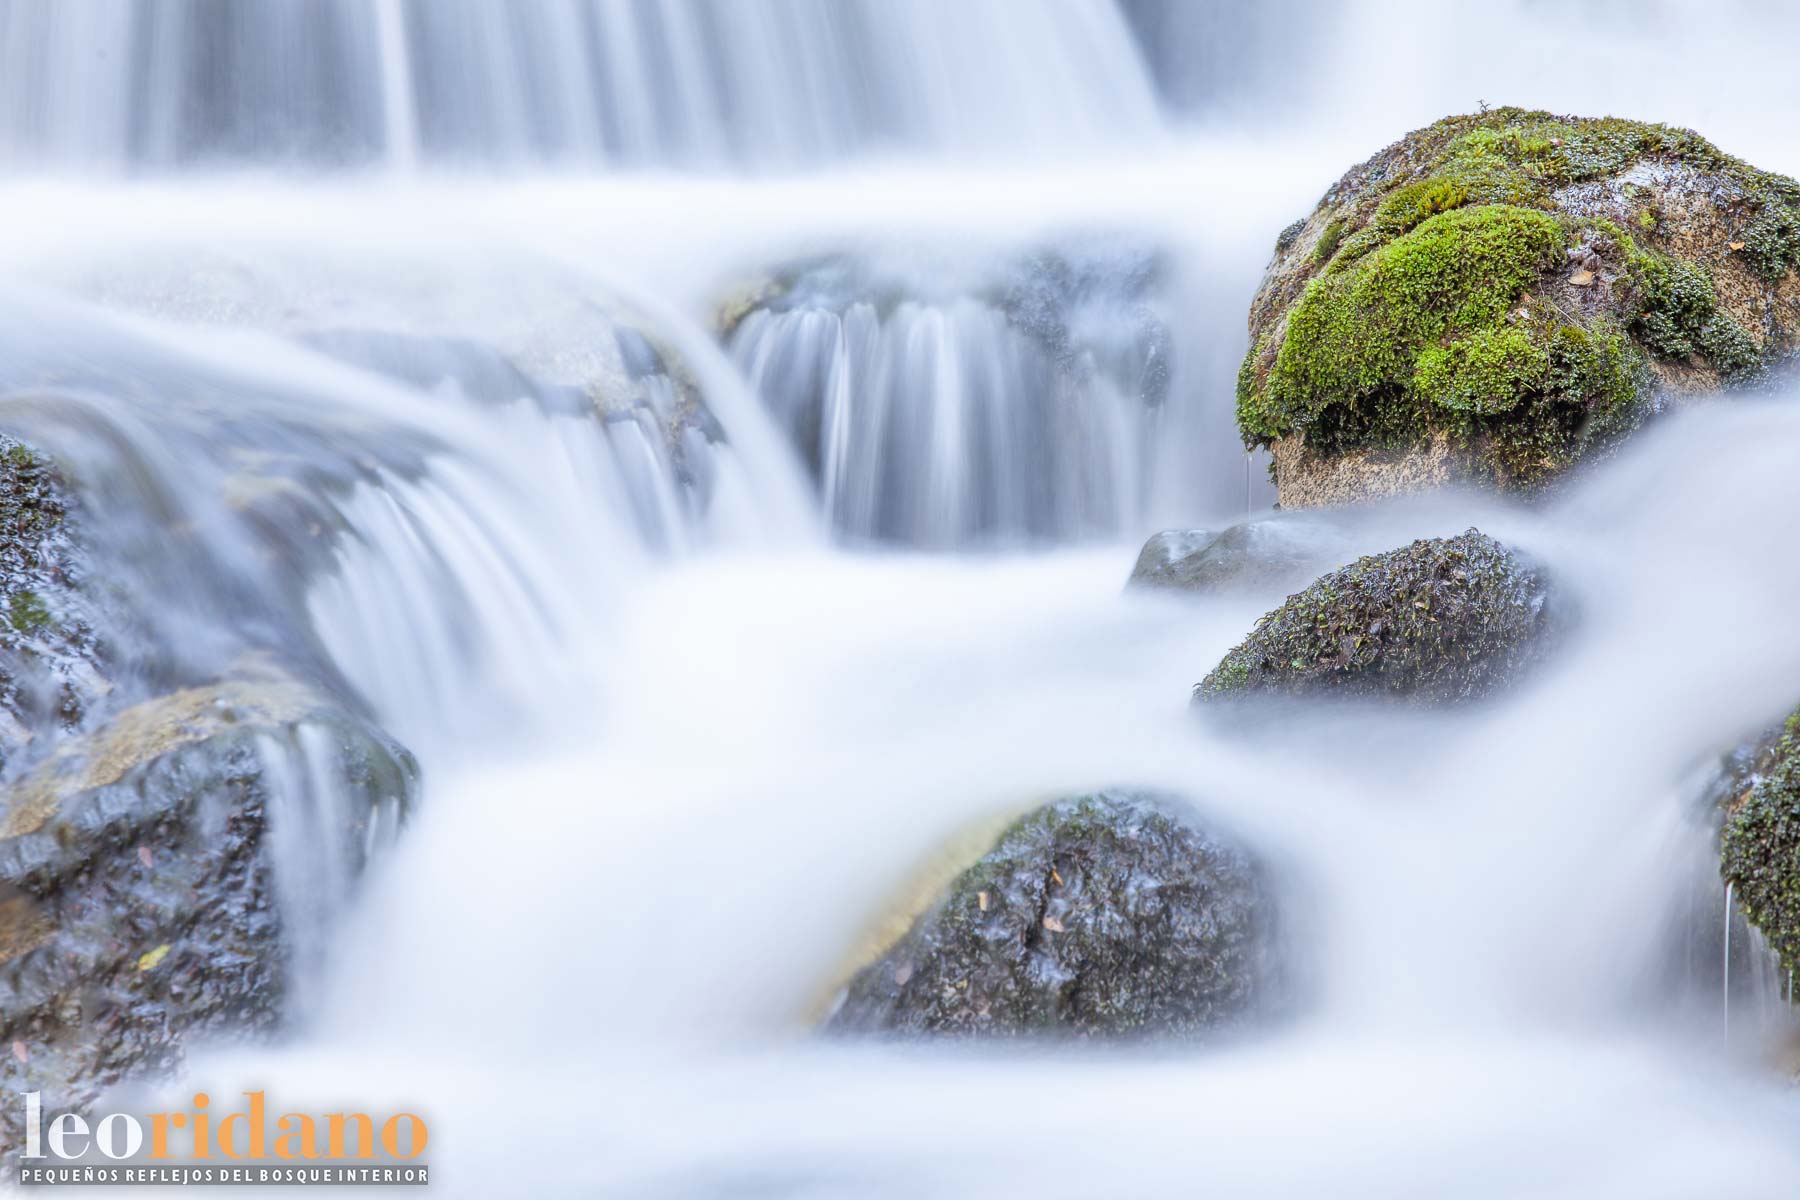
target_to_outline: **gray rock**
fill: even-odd
[[[1426,705],[1478,699],[1508,686],[1545,656],[1566,616],[1553,605],[1550,585],[1543,574],[1517,553],[1472,528],[1454,538],[1422,539],[1402,548],[1367,557],[1326,575],[1264,617],[1194,690],[1196,704],[1227,695],[1366,695],[1403,698]]]
[[[1154,535],[1143,547],[1127,586],[1161,588],[1201,593],[1259,590],[1283,590],[1304,584],[1341,555],[1347,542],[1343,531],[1332,521],[1321,517],[1284,514],[1236,524],[1219,533],[1173,530]]]
[[[1220,537],[1219,532],[1199,529],[1161,531],[1151,536],[1141,550],[1128,581],[1128,586],[1180,588],[1186,585],[1184,568]]]
[[[1171,798],[1109,792],[1059,802],[1030,813],[1008,829],[989,853],[955,880],[942,898],[893,947],[854,976],[825,1028],[838,1033],[1011,1037],[1124,1038],[1155,1035],[1197,1035],[1245,1025],[1258,1015],[1276,992],[1275,905],[1263,870],[1246,850],[1200,826],[1186,806]]]
[[[60,1107],[84,1104],[124,1077],[169,1069],[180,1061],[184,1044],[196,1035],[240,1036],[270,1029],[278,1019],[288,972],[300,948],[319,945],[325,919],[347,896],[324,894],[303,916],[276,903],[270,809],[318,855],[324,878],[357,876],[371,847],[397,827],[413,799],[416,769],[409,755],[377,730],[294,683],[266,680],[189,689],[128,708],[93,734],[71,739],[8,793],[0,827],[0,1046],[18,1047],[0,1056],[0,1089],[43,1092],[47,1120]],[[17,1145],[18,1110],[0,1110],[0,1144]],[[314,916],[320,928],[293,927]]]

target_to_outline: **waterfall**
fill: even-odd
[[[579,391],[537,383],[482,345],[329,331],[291,341],[254,333],[200,340],[182,329],[127,322],[26,295],[0,298],[0,402],[9,426],[65,465],[91,514],[89,534],[120,578],[152,632],[117,638],[122,646],[156,646],[156,658],[120,664],[124,697],[230,672],[244,656],[277,655],[304,676],[331,680],[413,740],[449,740],[549,701],[559,684],[541,668],[596,618],[595,603],[656,555],[704,541],[711,500],[727,510],[753,501],[720,480],[733,451],[691,430],[684,442],[671,441],[672,401],[602,419]],[[569,532],[552,548],[541,533],[546,522]]]
[[[780,168],[863,153],[930,149],[992,152],[1154,134],[1155,100],[1127,26],[1109,5],[1088,0],[1050,0],[1025,17],[1010,0],[524,0],[497,5],[481,0],[340,0],[245,4],[230,0],[6,0],[0,7],[0,164],[165,170],[185,165],[244,161],[406,165],[414,156],[436,164],[493,166],[526,162],[592,165]]]
[[[908,284],[854,259],[808,269],[741,320],[731,336],[732,354],[815,473],[827,516],[848,537],[944,547],[1072,540],[1134,531],[1145,521],[1163,407],[1169,398],[1171,336],[1159,313],[1156,258],[1139,250],[1074,245],[994,266],[948,294],[941,275],[923,295],[907,295]]]
[[[1191,597],[1122,588],[1144,537],[1266,517],[1273,493],[1235,428],[1246,311],[1277,238],[1352,163],[1443,112],[1511,101],[1686,121],[1777,170],[1800,164],[1784,95],[1792,18],[1720,19],[1683,0],[1622,19],[1613,5],[1500,0],[1475,16],[1412,0],[1116,0],[0,0],[0,430],[55,464],[94,574],[64,583],[89,599],[73,648],[38,644],[33,604],[0,612],[0,648],[70,652],[36,674],[0,672],[0,784],[106,760],[120,726],[233,740],[227,780],[134,779],[30,845],[106,901],[128,893],[187,916],[179,889],[138,887],[162,849],[106,833],[124,887],[73,860],[112,807],[164,790],[203,801],[185,837],[204,845],[252,801],[269,819],[241,926],[265,941],[279,915],[289,980],[241,980],[284,1041],[242,1043],[236,1023],[195,1031],[143,1111],[264,1087],[298,1110],[347,1103],[429,1118],[435,1183],[448,1195],[1234,1197],[1787,1196],[1800,1176],[1789,1095],[1770,1085],[1764,1059],[1794,1033],[1793,984],[1720,881],[1715,807],[1697,813],[1683,781],[1795,700],[1799,424],[1792,387],[1678,412],[1531,504],[1456,492],[1334,513],[1322,528],[1341,560],[1476,526],[1539,560],[1579,616],[1539,677],[1485,704],[1448,712],[1296,704],[1235,724],[1190,712],[1189,689],[1296,586],[1283,575]],[[1266,862],[1304,997],[1253,1036],[1216,1047],[904,1047],[812,1037],[820,1000],[925,866],[1044,800],[1118,786],[1174,792]],[[159,946],[98,922],[75,932],[119,957],[124,990],[160,1014]],[[0,1070],[48,1070],[30,1016]],[[0,991],[44,973],[27,954],[0,964]]]

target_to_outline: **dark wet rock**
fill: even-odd
[[[0,1088],[42,1091],[47,1106],[82,1104],[119,1079],[168,1069],[192,1036],[241,1036],[269,1029],[281,1013],[290,970],[313,970],[328,918],[344,903],[381,826],[391,834],[413,794],[414,766],[405,752],[317,681],[302,683],[270,654],[238,653],[223,679],[201,680],[174,668],[175,647],[198,628],[217,634],[224,628],[182,584],[183,573],[208,569],[179,563],[184,531],[168,527],[183,511],[129,491],[132,475],[81,460],[67,473],[29,443],[0,440],[0,597],[11,617],[0,630],[0,897]],[[328,564],[332,484],[296,454],[242,455],[243,473],[223,482],[228,505],[261,527],[297,576]],[[291,830],[284,896],[308,879],[332,882],[291,913],[277,904],[277,864],[271,822]],[[81,418],[79,400],[32,392],[8,395],[10,418]],[[11,1145],[16,1111],[0,1115],[0,1150]]]
[[[1119,1038],[1210,1033],[1247,1024],[1270,1002],[1276,985],[1274,904],[1264,872],[1244,849],[1205,829],[1185,805],[1171,798],[1109,792],[1060,802],[1034,811],[1010,826],[986,855],[961,874],[898,942],[854,975],[825,1028],[836,1033],[1005,1037]]]
[[[96,732],[66,739],[52,756],[8,790],[0,823],[0,1088],[44,1093],[46,1119],[59,1107],[85,1103],[121,1078],[171,1069],[194,1036],[243,1036],[272,1028],[281,1012],[285,979],[299,947],[315,944],[323,930],[294,928],[307,918],[277,904],[272,819],[290,831],[283,863],[330,877],[356,877],[372,847],[386,843],[413,800],[416,769],[409,755],[378,731],[303,686],[273,678],[188,689],[127,708]],[[16,1145],[18,1111],[8,1105],[0,1119],[0,1145]],[[322,922],[345,895],[322,895],[313,914]]]
[[[1205,594],[1229,591],[1285,589],[1302,585],[1339,557],[1347,541],[1341,528],[1318,518],[1281,515],[1233,525],[1219,533],[1174,530],[1154,535],[1143,548],[1128,582],[1129,586],[1169,589]]]
[[[1560,623],[1545,576],[1520,555],[1474,529],[1452,538],[1420,540],[1402,548],[1364,558],[1324,576],[1261,619],[1253,631],[1194,690],[1196,704],[1221,697],[1271,694],[1396,697],[1427,705],[1479,699],[1508,686],[1544,657]]]
[[[1737,904],[1779,956],[1784,971],[1800,970],[1800,712],[1794,713],[1783,725],[1744,745],[1726,760],[1714,793],[1722,819],[1721,842],[1721,872],[1732,886]]]
[[[1200,529],[1162,531],[1151,536],[1140,551],[1128,581],[1129,586],[1176,588],[1185,587],[1188,567],[1222,535],[1218,532]]]
[[[1733,159],[1691,131],[1613,118],[1587,119],[1507,108],[1448,118],[1412,133],[1344,174],[1301,225],[1284,231],[1249,313],[1251,347],[1239,375],[1238,420],[1246,444],[1271,447],[1282,507],[1330,505],[1461,482],[1520,492],[1539,491],[1577,464],[1604,453],[1654,413],[1687,397],[1753,384],[1800,343],[1800,184]]]
[[[99,666],[99,652],[89,607],[79,588],[84,571],[77,540],[71,532],[77,505],[52,464],[30,446],[0,434],[0,774],[4,774],[37,741],[77,723],[91,703],[109,689]]]

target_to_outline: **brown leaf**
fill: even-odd
[[[1065,932],[1065,928],[1061,922],[1054,916],[1046,915],[1043,919],[1043,927],[1047,930],[1054,932]]]
[[[1052,880],[1058,885],[1064,885],[1064,879],[1053,865],[1051,873]]]
[[[979,910],[984,912],[988,910],[989,904],[989,894],[986,890],[978,891],[977,897]]]
[[[1574,273],[1570,279],[1571,285],[1578,287],[1588,287],[1593,285],[1595,281],[1595,273],[1590,270],[1583,269]]]
[[[1729,249],[1733,251],[1740,251],[1744,249],[1746,244],[1740,241],[1733,241],[1728,243]]]
[[[146,868],[154,868],[154,863],[153,854],[149,847],[145,846],[141,846],[137,848],[137,857]]]
[[[11,1048],[13,1056],[19,1063],[28,1063],[29,1057],[26,1045],[21,1040],[14,1040],[11,1044]]]

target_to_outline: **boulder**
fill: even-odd
[[[111,507],[131,495],[96,487],[117,479],[80,460],[66,472],[24,442],[0,438],[0,691],[0,1089],[42,1092],[47,1118],[64,1106],[81,1106],[123,1078],[166,1071],[195,1036],[242,1036],[268,1030],[291,1004],[288,983],[315,974],[334,916],[350,898],[368,855],[398,828],[415,795],[416,768],[410,756],[343,697],[342,683],[297,644],[287,652],[240,647],[211,674],[174,652],[174,643],[196,625],[218,634],[215,615],[187,592],[157,586],[180,578],[181,538],[162,535],[154,505]],[[326,523],[315,495],[262,462],[266,475],[245,474],[229,494],[276,529],[298,530],[280,558],[297,572],[325,565]],[[8,1173],[21,1112],[0,1109],[0,1177]],[[13,395],[10,416],[55,411],[57,398]]]
[[[1761,931],[1786,971],[1800,970],[1800,712],[1795,713],[1779,728],[1739,750],[1722,774],[1720,793],[1722,873],[1744,915]]]
[[[47,1118],[60,1107],[84,1104],[120,1078],[175,1066],[186,1040],[200,1034],[240,1036],[272,1027],[299,947],[316,945],[329,912],[348,898],[326,881],[320,894],[296,896],[300,878],[276,879],[276,868],[321,881],[352,879],[403,818],[412,801],[417,769],[409,755],[373,727],[298,683],[271,677],[186,689],[125,709],[95,732],[63,739],[55,753],[7,791],[0,815],[0,1088],[43,1093]],[[0,1116],[0,1144],[17,1145],[18,1110],[9,1105]]]
[[[1274,902],[1263,870],[1246,850],[1205,828],[1183,803],[1168,797],[1106,791],[1037,808],[1011,825],[984,856],[960,875],[900,939],[853,976],[824,1028],[835,1033],[1007,1038],[1052,1037],[1086,1039],[1200,1035],[1243,1026],[1265,1010],[1277,990]]]
[[[1324,567],[1340,560],[1348,541],[1342,528],[1318,514],[1279,514],[1239,523],[1217,533],[1200,530],[1173,530],[1156,534],[1145,543],[1127,585],[1200,594],[1281,590],[1304,585]]]
[[[1250,348],[1238,378],[1238,422],[1246,445],[1272,449],[1280,504],[1285,508],[1335,504],[1460,482],[1533,493],[1619,441],[1648,416],[1681,397],[1749,384],[1793,351],[1800,329],[1800,184],[1731,158],[1691,131],[1611,118],[1594,120],[1507,108],[1448,118],[1410,134],[1342,176],[1299,227],[1285,229],[1249,313]]]
[[[1560,622],[1546,577],[1523,557],[1473,528],[1456,537],[1418,540],[1405,547],[1360,559],[1320,578],[1261,619],[1247,638],[1231,650],[1194,690],[1194,703],[1251,695],[1392,697],[1429,705],[1480,699],[1509,685],[1543,657]]]

